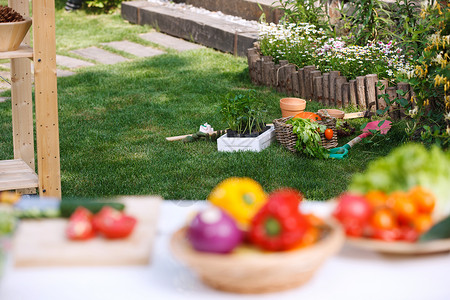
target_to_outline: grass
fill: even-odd
[[[402,140],[403,124],[396,124],[391,130],[389,140],[376,139],[377,143],[367,144],[361,143],[351,150],[349,159],[340,161],[310,159],[298,154],[292,154],[275,142],[263,152],[218,153],[216,143],[201,141],[192,143],[166,142],[165,137],[196,132],[200,124],[207,122],[217,129],[223,129],[227,126],[216,113],[219,100],[230,91],[256,89],[257,96],[267,104],[267,123],[280,116],[279,99],[284,96],[264,87],[255,87],[250,82],[245,58],[238,58],[209,49],[203,49],[181,53],[170,52],[164,55],[112,65],[99,65],[81,70],[74,76],[58,78],[58,91],[62,190],[63,196],[81,196],[94,197],[129,194],[156,194],[168,199],[205,199],[213,187],[222,180],[231,176],[248,176],[260,182],[268,192],[283,186],[294,187],[301,190],[309,199],[329,199],[346,189],[352,174],[363,170],[368,162],[387,153]],[[93,46],[108,41],[128,39],[138,41],[138,33],[149,31],[150,28],[128,24],[117,15],[88,15],[82,11],[68,14],[63,11],[61,1],[57,1],[57,54],[65,54],[71,49]],[[9,101],[0,104],[0,160],[13,158],[11,118],[11,105]],[[315,111],[321,107],[318,103],[309,102],[306,110]],[[364,120],[354,120],[353,124],[358,127]]]

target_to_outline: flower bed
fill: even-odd
[[[252,48],[248,50],[248,61],[250,76],[253,83],[259,85],[271,86],[279,92],[309,100],[317,101],[327,106],[345,107],[350,106],[358,107],[362,109],[383,110],[388,106],[384,97],[379,96],[386,93],[390,102],[397,98],[406,97],[409,101],[411,97],[410,85],[406,83],[393,84],[395,76],[400,72],[407,74],[413,72],[413,67],[407,63],[400,49],[394,49],[392,43],[370,43],[364,47],[358,46],[346,46],[340,38],[328,38],[322,29],[318,29],[313,25],[303,23],[299,25],[289,24],[285,25],[263,24],[260,29],[260,41]],[[393,105],[389,108],[391,116],[395,118],[399,117],[398,107]],[[406,93],[397,94],[397,90],[401,90]]]

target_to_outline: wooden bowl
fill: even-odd
[[[18,22],[0,23],[0,52],[11,51],[17,50],[22,42],[30,27],[32,22],[31,18],[25,16],[25,20]]]
[[[282,252],[265,252],[249,247],[245,247],[230,254],[216,254],[200,252],[193,249],[186,237],[186,227],[175,232],[171,239],[171,250],[176,257],[195,271],[204,283],[216,289],[236,293],[264,293],[280,291],[300,286],[309,280],[328,257],[338,252],[346,239],[344,233],[339,224],[334,221],[330,220],[324,230],[322,238],[313,245],[300,249]]]
[[[303,111],[306,107],[306,102],[304,99],[291,97],[292,98],[284,98],[280,99],[280,106],[282,114],[282,118],[283,117],[293,116]]]
[[[321,109],[317,111],[323,113],[326,111],[327,111],[329,115],[335,118],[339,119],[343,119],[345,114],[345,112],[340,110],[334,109]]]

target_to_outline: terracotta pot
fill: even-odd
[[[26,17],[24,21],[4,23],[0,23],[0,52],[11,51],[17,50],[22,42],[30,27],[32,22],[31,18]]]
[[[283,117],[293,116],[303,111],[306,107],[306,102],[304,99],[296,98],[282,98],[280,101],[280,106],[282,114],[282,118]]]
[[[339,119],[343,119],[345,114],[345,112],[340,110],[334,109],[321,109],[317,111],[323,113],[326,111],[327,111],[329,115],[335,118]]]

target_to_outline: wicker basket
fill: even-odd
[[[292,152],[297,153],[296,144],[298,137],[293,131],[293,126],[290,124],[286,124],[286,121],[293,117],[286,117],[282,118],[273,120],[273,122],[275,129],[277,141],[282,145]],[[317,113],[321,118],[322,120],[317,121],[319,124],[324,125],[328,128],[333,129],[333,136],[331,140],[326,139],[323,133],[320,133],[321,140],[322,142],[322,146],[327,149],[335,148],[338,144],[336,126],[336,120],[334,117],[326,116],[319,112]]]
[[[195,251],[186,238],[186,227],[182,228],[173,235],[171,241],[171,249],[175,256],[194,270],[204,283],[216,289],[237,293],[266,293],[284,290],[300,286],[309,280],[328,257],[338,252],[343,244],[345,236],[339,224],[330,221],[323,238],[313,245],[302,249],[283,252],[264,252],[257,250],[238,251],[232,254],[214,254]]]

